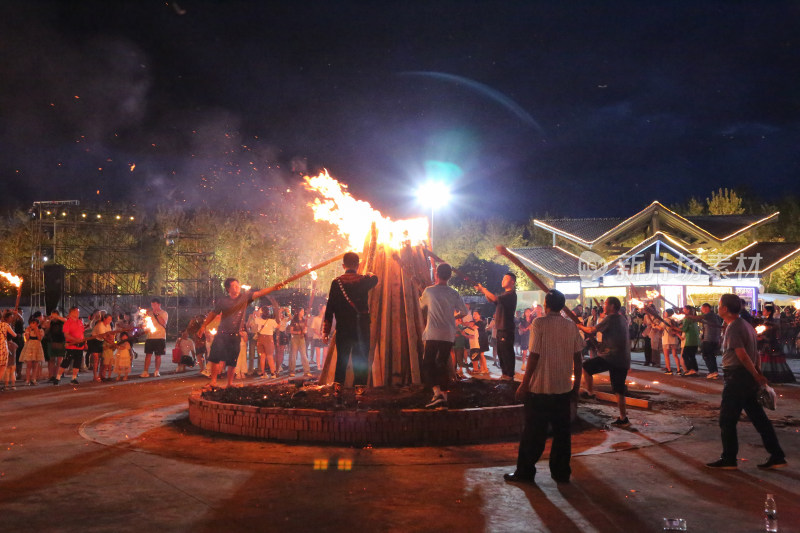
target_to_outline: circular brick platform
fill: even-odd
[[[519,439],[523,424],[523,405],[465,409],[442,410],[360,411],[349,410],[327,411],[307,409],[272,408],[227,404],[202,399],[199,390],[189,396],[189,417],[192,424],[206,430],[234,435],[287,442],[325,443],[355,445],[411,446],[464,444]]]

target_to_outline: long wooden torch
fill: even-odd
[[[345,256],[344,252],[334,257],[301,271],[278,283],[265,289],[261,289],[262,295],[270,293],[280,289],[292,282],[305,276],[327,265],[340,260]]]

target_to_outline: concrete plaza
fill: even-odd
[[[720,449],[717,415],[722,382],[666,375],[635,363],[630,376],[654,403],[651,410],[630,409],[631,429],[608,428],[615,412],[612,406],[595,401],[580,403],[581,431],[573,437],[572,483],[556,485],[549,477],[546,458],[540,462],[536,486],[504,483],[502,473],[514,471],[517,442],[462,446],[402,448],[357,448],[272,443],[217,435],[195,429],[187,421],[187,396],[208,381],[194,370],[175,376],[172,364],[165,364],[160,378],[133,378],[130,382],[94,384],[82,373],[79,386],[43,384],[0,393],[0,517],[5,531],[433,531],[569,531],[630,532],[661,531],[663,517],[684,517],[690,530],[725,533],[763,531],[763,503],[766,492],[776,495],[781,531],[800,531],[800,471],[796,451],[800,442],[800,386],[780,384],[778,410],[769,413],[790,463],[787,468],[767,472],[755,468],[766,456],[756,432],[745,419],[739,424],[740,464],[738,471],[712,471],[703,464],[718,457]],[[135,361],[134,374],[141,372],[142,357]]]

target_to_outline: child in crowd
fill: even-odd
[[[129,340],[129,335],[126,331],[120,334],[120,339],[116,344],[116,351],[114,355],[116,372],[117,374],[116,379],[117,381],[121,380],[126,381],[131,369],[131,344]]]
[[[39,321],[37,317],[31,316],[29,319],[29,324],[25,331],[25,335],[27,339],[20,354],[20,362],[26,362],[26,385],[31,386],[37,384],[38,373],[41,365],[45,360],[41,340],[43,336],[43,332],[39,327]]]
[[[103,342],[102,360],[101,379],[103,381],[112,381],[112,374],[115,361],[114,356],[115,341],[114,341],[116,334],[113,330],[104,335]]]

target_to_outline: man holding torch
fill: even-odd
[[[516,276],[510,272],[502,278],[501,285],[503,292],[497,295],[494,294],[480,284],[476,284],[475,288],[484,294],[488,300],[496,305],[494,320],[496,332],[497,351],[502,373],[502,380],[513,381],[515,372],[516,361],[514,349],[514,341],[515,329],[514,318],[517,301],[517,295],[515,290]]]
[[[148,330],[144,348],[145,354],[144,370],[140,377],[145,378],[150,376],[148,370],[152,356],[155,355],[155,364],[154,377],[160,377],[161,358],[166,352],[166,327],[168,320],[168,313],[161,308],[161,300],[155,297],[151,301],[151,309],[148,309],[145,316],[150,316],[153,328]]]
[[[242,335],[246,337],[247,333],[244,329],[246,308],[250,303],[272,291],[275,287],[269,287],[256,291],[248,290],[243,292],[239,281],[234,278],[227,278],[223,284],[227,295],[219,300],[214,308],[207,316],[197,332],[198,337],[202,336],[206,327],[216,316],[221,315],[220,323],[212,344],[208,360],[211,367],[211,387],[217,386],[217,377],[224,366],[228,365],[227,380],[227,386],[232,387]]]

